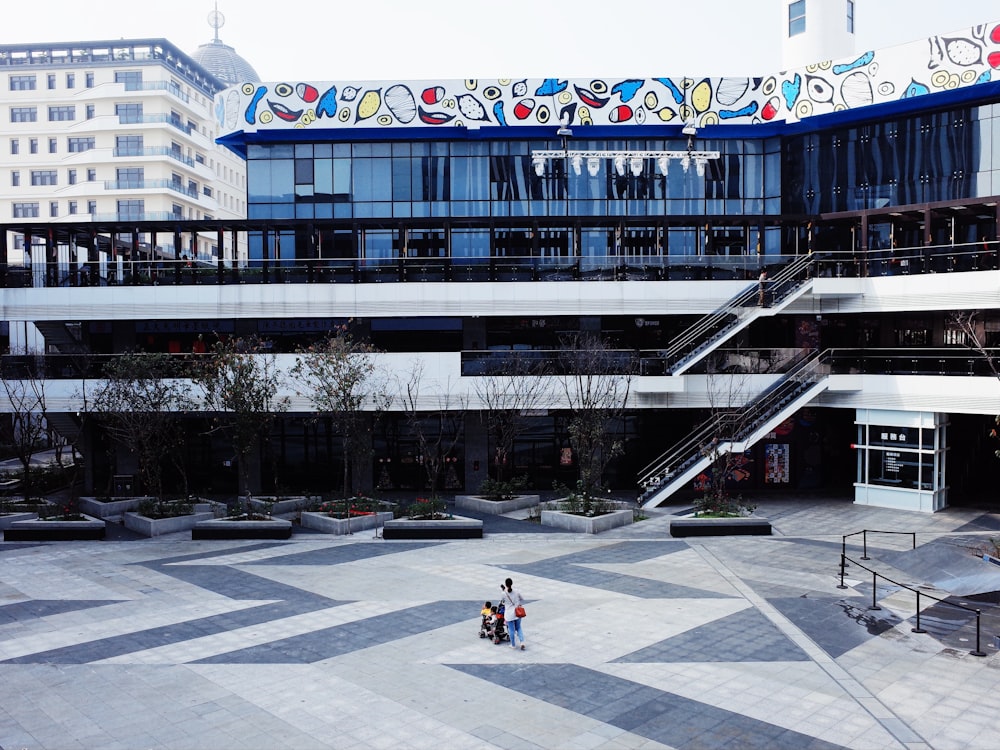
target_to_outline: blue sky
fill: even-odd
[[[476,4],[466,0],[337,0],[325,3],[314,0],[217,0],[226,21],[219,36],[253,65],[263,80],[423,79],[428,78],[551,77],[765,74],[780,69],[780,37],[785,0],[510,0]],[[214,37],[207,20],[214,0],[172,0],[168,3],[141,4],[131,0],[104,0],[86,8],[76,0],[42,0],[5,3],[0,43],[165,37],[189,53]],[[881,48],[1000,19],[1000,2],[989,0],[857,0],[858,51]]]

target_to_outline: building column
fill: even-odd
[[[465,416],[464,424],[465,446],[465,478],[464,485],[466,493],[475,493],[488,475],[489,458],[488,433],[484,424],[482,411],[468,411]]]

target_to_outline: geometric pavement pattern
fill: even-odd
[[[309,536],[278,543],[191,542],[175,538],[118,543],[0,544],[0,737],[0,748],[177,747],[537,747],[794,748],[991,747],[999,701],[986,660],[967,659],[969,616],[940,614],[930,601],[921,620],[929,635],[911,635],[912,614],[899,604],[899,588],[879,585],[875,592],[882,610],[870,610],[872,584],[853,580],[848,591],[838,589],[839,544],[816,538],[672,540],[651,521],[642,523],[642,537],[496,534],[474,542],[394,542]],[[480,604],[510,574],[528,599],[527,651],[515,653],[477,638]],[[944,721],[945,696],[972,689],[985,717]],[[970,533],[995,526],[993,516],[953,519]]]

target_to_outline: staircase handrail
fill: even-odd
[[[716,310],[702,317],[678,335],[664,351],[663,355],[669,370],[680,361],[683,356],[697,350],[697,342],[708,343],[714,333],[722,329],[727,320],[738,316],[738,310],[750,306],[758,296],[759,284],[756,282],[737,293]],[[795,288],[787,282],[801,278],[803,280],[808,278],[808,273],[803,274],[815,260],[811,253],[797,257],[779,270],[773,279],[768,280],[773,302],[782,299]],[[778,290],[783,290],[782,294],[778,296]]]
[[[765,421],[774,413],[774,403],[781,404],[794,396],[795,392],[818,381],[820,369],[831,358],[832,350],[820,352],[811,350],[801,353],[784,376],[762,392],[752,401],[740,409],[714,414],[695,427],[693,431],[675,444],[639,472],[639,485],[647,493],[655,490],[667,478],[686,468],[715,445],[738,442],[746,439]]]

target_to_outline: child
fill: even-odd
[[[481,627],[479,635],[482,639],[488,636],[492,638],[492,618],[496,610],[490,601],[486,601],[481,611]]]

